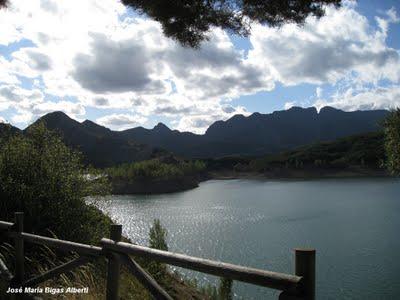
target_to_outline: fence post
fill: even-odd
[[[15,276],[13,281],[16,286],[21,286],[24,280],[24,262],[25,258],[24,251],[24,241],[22,237],[15,237]],[[23,225],[24,213],[22,212],[15,212],[15,230],[18,234],[19,233],[23,232]]]
[[[295,249],[295,275],[302,276],[303,280],[302,288],[303,286],[302,295],[304,300],[315,300],[315,269],[316,269],[315,265],[316,253],[315,249]]]
[[[118,255],[113,253],[109,253],[107,279],[107,295],[106,300],[117,300],[119,296],[119,287],[120,265],[120,261]],[[116,242],[121,241],[122,229],[122,225],[111,225],[110,232],[110,239]]]

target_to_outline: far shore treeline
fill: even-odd
[[[0,136],[15,135],[26,135],[29,130],[38,123],[42,123],[50,130],[56,132],[67,146],[81,153],[84,166],[94,166],[111,184],[111,194],[142,194],[172,192],[190,189],[198,186],[199,182],[211,178],[231,178],[247,176],[260,176],[270,178],[301,178],[367,176],[387,176],[385,161],[384,136],[382,125],[389,112],[383,110],[346,112],[329,107],[322,108],[319,112],[314,108],[303,108],[295,107],[288,110],[265,114],[255,113],[247,117],[237,115],[226,121],[217,121],[209,127],[204,135],[200,135],[172,130],[160,123],[152,129],[138,127],[122,131],[113,131],[88,120],[81,122],[72,119],[62,112],[49,113],[23,131],[11,126],[0,125]]]

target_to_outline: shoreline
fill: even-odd
[[[312,170],[275,170],[264,172],[251,172],[243,171],[239,172],[230,170],[212,171],[197,176],[187,177],[182,179],[170,180],[156,180],[146,181],[126,182],[120,181],[116,182],[112,182],[112,195],[131,195],[164,194],[187,191],[199,187],[200,183],[210,180],[232,180],[237,179],[260,180],[307,180],[330,179],[346,179],[369,178],[396,178],[384,170],[360,169],[338,170],[314,169]]]
[[[239,179],[255,179],[288,180],[297,180],[320,179],[329,179],[362,178],[394,178],[396,177],[385,171],[379,170],[369,170],[366,172],[357,172],[353,170],[342,170],[334,172],[309,172],[300,170],[293,171],[289,170],[289,172],[266,172],[262,173],[254,172],[237,172],[233,171],[215,172],[210,172],[210,179],[220,180]]]

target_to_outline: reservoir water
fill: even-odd
[[[168,244],[170,251],[280,272],[294,273],[293,247],[309,247],[317,249],[317,299],[400,299],[400,181],[396,179],[375,179],[346,179],[290,181],[238,180],[212,180],[201,183],[199,187],[189,191],[171,194],[155,195],[110,196],[98,201],[99,207],[106,212],[117,222],[123,225],[124,234],[130,237],[136,244],[147,245],[149,228],[155,218],[159,218],[168,231]],[[234,282],[234,291],[237,299],[277,299],[277,292],[247,284]],[[216,282],[215,277],[193,272],[185,272],[187,276],[195,277],[201,282]]]

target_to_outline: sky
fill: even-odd
[[[115,130],[122,130],[138,126],[151,128],[161,121],[172,129],[202,133],[215,121],[228,119],[236,114],[249,115],[254,112],[268,113],[296,106],[320,108],[329,105],[346,111],[396,108],[400,103],[400,1],[345,1],[340,10],[327,6],[325,16],[319,19],[310,16],[302,27],[290,23],[277,29],[254,23],[249,38],[233,36],[217,28],[210,31],[208,40],[197,50],[183,47],[176,42],[164,36],[159,24],[126,8],[117,0],[11,0],[11,6],[0,11],[0,122],[7,122],[22,129],[43,115],[53,111],[62,111],[78,121],[88,119]]]

